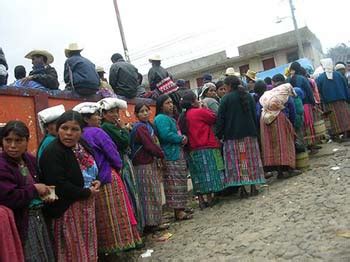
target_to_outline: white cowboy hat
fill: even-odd
[[[38,119],[40,128],[43,134],[45,133],[45,129],[44,125],[52,122],[58,119],[65,111],[65,109],[63,105],[57,105],[59,106],[50,107],[38,112]]]
[[[105,71],[103,67],[101,66],[96,66],[96,71],[97,73],[101,72],[105,73]]]
[[[161,59],[160,55],[156,54],[158,55],[154,55],[149,58],[150,63],[152,61],[161,61]]]
[[[69,47],[65,49],[65,53],[66,57],[68,57],[68,53],[71,51],[81,51],[84,49],[81,47],[76,43],[71,43],[67,46]]]
[[[240,73],[236,72],[233,67],[230,67],[226,69],[225,75],[228,76],[235,76],[239,77],[240,75]]]
[[[30,59],[32,59],[33,56],[38,55],[45,56],[47,59],[47,64],[51,64],[54,60],[54,58],[52,54],[45,50],[33,50],[30,52],[26,55],[25,54],[25,58]]]

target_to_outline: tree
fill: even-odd
[[[336,45],[336,46],[329,49],[328,50],[326,56],[327,57],[332,58],[332,59],[335,63],[340,61],[345,63],[348,61],[350,61],[350,46],[344,43],[343,43]]]

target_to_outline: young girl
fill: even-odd
[[[96,196],[96,220],[98,244],[98,250],[100,254],[116,253],[135,248],[142,243],[142,241],[137,230],[137,224],[130,202],[128,195],[119,173],[122,166],[122,162],[116,146],[111,139],[100,127],[100,122],[101,118],[99,114],[99,108],[97,103],[83,102],[72,109],[83,115],[84,126],[82,136],[92,149],[99,169],[99,177],[101,184],[101,193]]]
[[[144,221],[142,213],[142,208],[140,202],[139,193],[134,172],[134,168],[128,156],[129,146],[129,133],[125,126],[124,122],[119,118],[119,109],[127,109],[127,103],[123,100],[116,98],[104,98],[97,103],[102,111],[102,122],[101,127],[109,136],[117,146],[119,153],[122,158],[123,165],[122,174],[122,178],[128,192],[129,198],[132,202],[133,208],[138,224],[138,228],[141,233],[144,226]]]
[[[163,152],[158,144],[158,140],[156,136],[153,128],[149,121],[150,115],[150,106],[142,102],[135,105],[135,114],[139,121],[140,122],[135,123],[130,135],[131,143],[131,158],[133,162],[140,195],[141,203],[143,209],[145,225],[152,228],[160,225],[162,217],[161,183],[160,178],[157,173],[157,167],[155,158],[164,158]]]
[[[187,193],[187,170],[182,148],[183,145],[187,144],[188,140],[186,136],[180,134],[175,120],[173,117],[173,108],[174,106],[171,98],[167,95],[163,95],[158,97],[156,105],[156,116],[154,122],[160,141],[161,146],[165,154],[165,168],[163,178],[167,206],[174,209],[176,220],[183,220],[192,218],[193,217],[185,212],[185,211],[188,194]]]
[[[220,150],[221,146],[215,136],[212,128],[216,121],[216,115],[210,110],[206,108],[201,108],[196,96],[193,92],[189,92],[185,94],[181,103],[182,109],[187,110],[180,115],[179,122],[181,132],[188,137],[188,148],[189,152],[188,157],[189,168],[190,170],[194,193],[199,196],[199,205],[201,209],[205,208],[214,204],[211,194],[223,190],[224,170],[224,165]],[[205,194],[208,202],[203,201]]]

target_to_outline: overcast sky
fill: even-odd
[[[153,54],[161,54],[165,67],[184,62],[222,50],[227,50],[229,56],[237,56],[237,46],[293,29],[288,0],[252,0],[246,1],[230,0],[118,0],[119,8],[122,19],[128,47],[132,62],[142,73],[146,73],[149,67],[148,57]],[[51,52],[55,58],[53,65],[59,72],[61,82],[64,60],[65,62],[64,49],[71,42],[76,42],[84,47],[83,55],[98,65],[104,66],[109,71],[111,55],[116,52],[123,54],[122,46],[113,4],[113,0],[0,0],[0,46],[4,51],[9,65],[10,80],[13,81],[13,69],[16,65],[23,64],[29,72],[31,68],[31,61],[24,58],[25,54],[33,49],[45,49]],[[338,43],[349,43],[350,37],[349,15],[350,9],[350,0],[342,0],[322,1],[316,0],[294,0],[299,27],[306,25],[320,38],[324,51]],[[286,18],[279,24],[275,23],[277,16]]]

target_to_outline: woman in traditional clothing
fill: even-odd
[[[143,243],[137,230],[137,224],[127,192],[119,173],[122,167],[122,162],[116,146],[109,136],[100,128],[101,118],[99,114],[99,107],[97,103],[85,102],[74,107],[73,110],[81,113],[84,121],[84,127],[82,136],[92,149],[94,154],[99,171],[99,179],[101,183],[100,192],[96,197],[96,220],[98,244],[98,249],[99,253],[104,254],[116,253],[132,249]]]
[[[98,257],[97,252],[97,239],[95,209],[95,195],[99,193],[100,182],[97,180],[98,170],[97,165],[90,149],[85,141],[81,137],[83,122],[82,116],[77,112],[70,110],[62,114],[56,122],[56,126],[58,138],[51,142],[44,151],[39,161],[42,174],[42,180],[46,183],[52,184],[56,186],[56,193],[59,199],[46,207],[45,210],[47,216],[52,219],[52,225],[55,248],[56,261],[97,261]]]
[[[321,97],[321,101],[324,105],[325,111],[330,113],[328,117],[329,117],[331,124],[331,135],[337,139],[340,139],[338,135],[344,134],[348,131],[350,131],[350,111],[349,106],[346,102],[350,99],[348,91],[347,84],[344,77],[338,72],[333,70],[333,63],[331,59],[322,59],[321,63],[325,71],[318,77],[316,81],[318,86]]]
[[[1,142],[3,151],[0,155],[0,205],[3,205],[13,210],[18,231],[20,235],[26,261],[55,261],[54,255],[46,225],[42,214],[43,198],[47,202],[55,200],[49,197],[53,188],[44,184],[37,182],[37,176],[36,171],[37,167],[35,158],[27,152],[29,137],[29,130],[23,122],[17,121],[9,121],[1,131]]]
[[[216,88],[215,84],[211,83],[205,83],[202,89],[201,95],[200,93],[201,102],[205,104],[207,108],[211,110],[216,114],[217,114],[219,106],[219,100],[216,92]]]
[[[39,146],[37,154],[38,162],[45,148],[55,139],[57,135],[56,126],[56,121],[65,111],[65,109],[63,105],[59,105],[57,106],[51,107],[43,110],[38,113],[38,118],[39,124],[41,131],[44,135],[44,137]]]
[[[289,70],[291,76],[286,80],[294,87],[298,87],[302,89],[305,95],[303,100],[304,114],[304,139],[308,147],[312,151],[309,153],[313,154],[317,153],[317,148],[319,148],[315,146],[316,141],[314,125],[313,110],[315,103],[314,95],[311,87],[310,83],[307,78],[302,75],[302,69],[301,65],[297,62],[293,62],[290,66]]]
[[[140,202],[140,198],[138,186],[136,180],[134,167],[131,161],[128,156],[130,149],[129,147],[130,143],[129,137],[129,133],[124,122],[120,119],[119,110],[127,108],[127,103],[123,100],[116,98],[104,98],[98,102],[99,107],[102,112],[102,122],[101,127],[109,136],[116,145],[119,153],[122,158],[122,165],[123,167],[121,171],[122,178],[130,199],[132,203],[134,212],[138,225],[138,229],[141,234],[145,224],[142,207]]]
[[[155,229],[161,225],[162,217],[161,181],[161,178],[157,171],[157,163],[156,159],[164,159],[164,154],[159,145],[158,139],[155,134],[153,127],[149,121],[150,117],[150,108],[146,103],[142,102],[135,105],[135,115],[139,121],[134,124],[130,134],[131,156],[135,170],[135,174],[139,190],[141,203],[145,222],[145,226],[152,230]]]
[[[173,116],[173,103],[171,99],[168,95],[163,95],[157,98],[156,109],[156,116],[154,120],[154,124],[156,128],[160,143],[165,155],[165,167],[163,173],[163,178],[164,188],[167,206],[174,209],[175,217],[176,220],[183,220],[192,218],[193,217],[185,212],[188,194],[187,185],[187,177],[188,173],[182,147],[188,142],[187,136],[181,135],[181,133]]]
[[[259,193],[255,185],[265,183],[263,166],[261,161],[258,140],[258,129],[256,113],[256,107],[255,102],[251,95],[244,90],[238,77],[234,76],[227,76],[224,81],[226,89],[228,92],[222,100],[220,104],[216,126],[216,134],[219,139],[223,139],[224,143],[223,151],[225,167],[225,187],[232,186],[241,186],[241,197],[247,196],[244,186],[251,185],[251,195],[255,195]]]
[[[224,166],[221,154],[221,145],[215,136],[213,130],[213,126],[216,121],[216,114],[209,109],[200,107],[200,104],[196,96],[193,92],[188,92],[183,98],[181,104],[183,111],[179,118],[179,126],[182,133],[188,137],[187,149],[188,153],[187,157],[192,181],[194,194],[198,196],[200,209],[203,209],[214,204],[214,199],[212,198],[212,194],[223,190],[224,174]],[[206,195],[207,201],[204,198]]]
[[[293,125],[295,122],[295,107],[292,98],[295,94],[292,86],[288,83],[284,83],[284,76],[280,74],[273,76],[273,81],[275,86],[272,90],[266,91],[260,99],[260,103],[263,108],[260,119],[260,126],[262,149],[262,158],[265,171],[278,171],[278,178],[284,178],[288,175],[293,175],[301,173],[295,170],[296,159],[295,146],[295,132]]]
[[[216,92],[219,99],[220,101],[223,98],[226,93],[226,88],[225,90],[224,82],[220,80],[221,81],[217,81],[215,84],[216,88]]]

